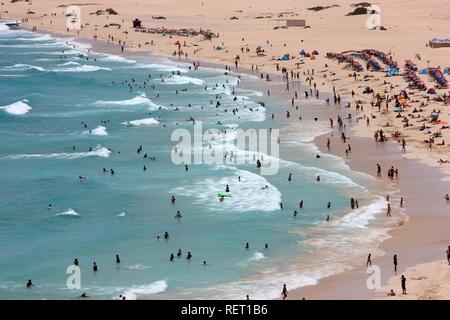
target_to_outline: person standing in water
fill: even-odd
[[[391,207],[390,203],[388,203],[387,208],[386,217],[391,217]]]
[[[26,287],[28,288],[32,288],[33,284],[31,279],[30,278],[27,282]]]
[[[93,272],[97,272],[98,271],[98,267],[95,261],[93,263]]]
[[[120,258],[118,254],[116,254],[115,260],[116,264],[120,264],[121,262]]]
[[[282,294],[282,299],[285,300],[286,300],[286,299],[288,295],[288,291],[286,285],[286,284],[283,285]]]

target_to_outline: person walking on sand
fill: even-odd
[[[371,267],[371,253],[369,253],[367,258],[366,267]]]
[[[401,278],[402,294],[406,294],[405,295],[407,294],[406,289],[406,279],[404,275],[402,275]]]
[[[391,207],[390,203],[388,203],[387,208],[386,217],[391,217]]]
[[[406,152],[406,143],[405,139],[402,139],[402,151],[403,153]]]
[[[393,258],[394,270],[396,272],[397,272],[397,268],[398,264],[397,254],[394,254]]]
[[[283,285],[282,294],[282,299],[285,300],[286,300],[286,299],[288,295],[288,291],[286,285],[286,284]]]

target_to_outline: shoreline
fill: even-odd
[[[405,213],[408,218],[407,222],[388,231],[390,238],[383,241],[379,247],[384,252],[383,256],[372,258],[373,265],[379,266],[381,270],[381,286],[385,287],[388,282],[393,283],[393,276],[397,281],[396,293],[401,291],[399,277],[406,269],[410,269],[424,263],[429,263],[445,257],[445,251],[448,245],[448,238],[447,231],[450,227],[450,222],[446,213],[448,206],[441,194],[435,194],[433,189],[440,188],[450,189],[450,182],[440,180],[440,172],[435,168],[414,159],[408,159],[402,156],[396,145],[390,142],[384,144],[376,143],[367,138],[352,134],[350,140],[352,147],[352,154],[346,162],[353,169],[376,177],[376,163],[380,163],[383,169],[392,166],[400,168],[400,176],[398,183],[401,193],[405,200]],[[364,260],[359,268],[321,279],[315,286],[308,286],[292,290],[289,297],[295,299],[340,299],[348,300],[375,299],[384,297],[386,293],[379,290],[369,290],[366,286],[366,282],[370,275],[367,271]],[[331,137],[332,143],[332,154],[342,156],[346,145],[341,143],[337,137]],[[316,144],[323,153],[327,152],[325,145],[328,134],[315,138]],[[398,254],[399,266],[397,274],[394,273],[392,258],[394,254]],[[386,170],[383,170],[383,180],[392,181],[386,177]]]
[[[356,125],[352,125],[350,142],[353,149],[350,161],[347,162],[353,170],[367,173],[373,176],[376,162],[381,162],[384,176],[386,168],[392,164],[400,169],[400,176],[399,185],[402,193],[405,197],[406,210],[409,220],[407,224],[389,231],[393,238],[382,242],[380,248],[387,254],[373,260],[374,264],[379,264],[383,269],[391,270],[387,267],[391,264],[391,253],[395,251],[399,254],[400,269],[435,260],[443,256],[446,246],[445,230],[449,230],[450,223],[445,221],[445,203],[441,194],[433,195],[432,191],[439,186],[445,190],[449,189],[450,184],[440,179],[440,170],[434,167],[426,165],[417,160],[409,160],[402,156],[397,146],[390,142],[380,148],[374,149],[369,146],[375,142],[368,138],[363,138],[364,134],[352,132]],[[290,297],[313,299],[317,297],[324,299],[357,299],[377,297],[379,293],[367,292],[365,288],[359,288],[360,281],[365,280],[368,276],[365,272],[365,268],[358,269],[321,279],[317,285],[292,290]],[[314,144],[325,154],[324,146],[327,134],[314,139]],[[193,60],[177,60],[172,57],[157,53],[149,52],[153,56],[167,58],[173,62],[188,63]],[[344,145],[337,143],[338,137],[333,144],[342,146],[333,150],[332,154],[345,158],[343,155]],[[433,202],[432,215],[427,214],[427,221],[424,221],[423,216],[428,209],[426,200]],[[146,56],[146,50],[132,51],[121,53],[112,53],[125,56],[141,53]],[[436,238],[428,240],[428,231],[432,227],[436,230],[432,234]],[[344,283],[352,283],[341,290],[339,286]],[[120,51],[119,47],[102,44],[108,48],[116,48]],[[412,255],[415,250],[421,253],[419,257]],[[207,66],[210,62],[197,59]],[[422,234],[416,242],[414,235]],[[56,34],[60,36],[74,37],[72,35]],[[382,277],[383,285],[389,279]],[[381,154],[384,160],[375,159]],[[98,42],[101,40],[90,40],[86,38],[86,41]],[[210,63],[216,68],[219,64]],[[271,76],[280,75],[272,72]],[[433,198],[440,199],[441,203]],[[414,187],[419,184],[420,188]],[[44,31],[51,34],[51,31]]]

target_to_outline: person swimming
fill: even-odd
[[[74,265],[77,266],[79,265],[79,262],[77,258],[75,258],[73,262]]]
[[[172,262],[174,259],[174,255],[172,252],[170,256],[170,261]]]
[[[192,256],[191,252],[189,250],[187,255],[187,257],[186,255],[187,260],[191,260]]]
[[[175,216],[175,218],[180,219],[178,218],[182,218],[182,216],[179,210],[178,210]]]
[[[182,251],[183,250],[179,249],[178,248],[177,257],[180,257],[182,255]]]
[[[30,278],[27,282],[26,287],[28,288],[32,288],[33,284],[31,279]]]
[[[164,239],[167,240],[169,239],[169,233],[166,231],[164,234]]]
[[[118,254],[116,254],[115,260],[116,264],[120,264],[121,262],[120,258]]]
[[[246,242],[245,249],[248,250],[249,248],[249,244],[250,243]]]

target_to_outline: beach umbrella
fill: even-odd
[[[181,45],[181,43],[178,39],[175,43],[175,45]]]
[[[450,74],[450,70],[449,67],[445,67],[444,69],[444,73],[449,74]]]
[[[429,72],[429,70],[427,69],[423,69],[419,71],[419,74],[428,74]]]
[[[310,54],[315,55],[319,55],[319,52],[316,50],[315,50]]]
[[[431,89],[428,89],[427,94],[436,94],[436,92],[433,88],[429,88]]]

